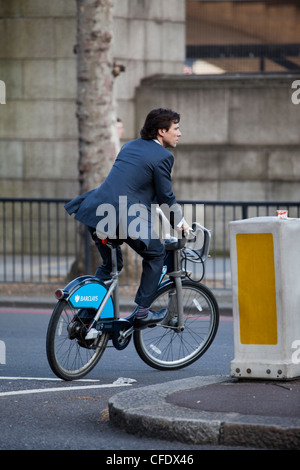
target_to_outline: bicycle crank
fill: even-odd
[[[130,328],[125,327],[118,331],[118,333],[114,331],[114,335],[112,340],[115,348],[119,350],[125,349],[128,345],[131,339],[134,328],[133,326],[129,327]]]
[[[109,332],[112,340],[113,344],[116,349],[121,350],[125,348],[129,344],[134,329],[133,326],[134,315],[128,316],[130,317],[108,320],[98,321],[95,326],[88,330],[85,339],[94,339],[99,336],[104,332]]]

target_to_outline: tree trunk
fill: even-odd
[[[99,186],[107,175],[116,156],[117,143],[116,122],[113,93],[113,62],[111,46],[113,34],[113,21],[112,12],[113,4],[111,0],[77,0],[77,42],[75,49],[77,56],[77,113],[79,136],[79,158],[78,167],[79,173],[80,193],[86,192]],[[85,229],[80,227],[80,238],[81,242],[80,253],[84,257],[84,245]],[[84,270],[84,262],[83,258],[77,260],[77,268],[78,274],[82,274],[82,267]],[[94,268],[94,258],[99,265],[99,256],[93,252],[91,258],[92,272]]]
[[[108,173],[116,156],[116,144],[113,140],[113,126],[116,126],[116,118],[113,103],[113,61],[111,48],[113,19],[112,18],[112,0],[77,0],[77,13],[78,17],[77,32],[77,81],[78,85],[77,94],[77,113],[79,132],[79,173],[80,191],[85,192],[100,185]]]

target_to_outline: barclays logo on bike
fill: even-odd
[[[78,303],[79,301],[83,302],[81,301],[92,302],[98,302],[98,296],[90,296],[92,295],[86,296],[82,296],[76,295],[75,298],[75,302]]]
[[[69,300],[73,307],[79,308],[83,307],[98,308],[107,291],[106,291],[105,287],[100,284],[94,283],[84,285],[78,288],[71,296]]]

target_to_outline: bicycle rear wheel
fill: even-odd
[[[151,310],[155,311],[162,308],[168,308],[168,313],[166,317],[163,321],[153,328],[134,331],[134,341],[137,352],[144,362],[154,368],[162,370],[173,370],[182,368],[191,364],[202,356],[211,344],[217,332],[219,323],[219,312],[217,303],[211,291],[201,284],[198,284],[188,280],[183,280],[182,285],[184,324],[184,330],[180,332],[177,326],[177,299],[176,290],[174,285],[168,285],[159,290],[151,306]]]
[[[85,340],[86,328],[95,314],[95,310],[91,309],[74,310],[65,300],[59,300],[54,309],[48,327],[46,341],[46,351],[49,364],[53,372],[60,378],[64,380],[75,380],[81,378],[93,369],[101,357],[106,347],[109,337],[109,333],[104,333],[95,340]]]

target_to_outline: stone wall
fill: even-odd
[[[119,117],[124,121],[125,130],[124,139],[128,140],[136,137],[135,89],[143,78],[157,74],[183,74],[185,59],[185,0],[170,0],[166,1],[156,0],[117,0],[114,10],[114,54],[116,61],[124,65],[127,70],[116,79],[115,90]]]
[[[75,114],[76,108],[76,60],[73,50],[76,34],[75,1],[61,1],[49,2],[45,0],[33,1],[1,0],[0,8],[0,77],[6,84],[6,104],[0,106],[0,154],[1,196],[12,197],[65,197],[74,192],[74,183],[77,179],[77,126]]]
[[[232,77],[219,75],[207,77],[181,75],[185,57],[185,0],[116,0],[114,10],[114,54],[116,61],[125,65],[126,71],[116,78],[115,87],[118,114],[125,123],[124,141],[137,137],[146,113],[154,106],[171,106],[181,111],[183,136],[176,152],[178,157],[174,170],[174,184],[179,198],[227,200],[295,200],[299,199],[299,108],[291,102],[293,76],[246,76]],[[78,138],[76,116],[76,57],[72,51],[76,40],[76,1],[18,0],[0,0],[0,79],[6,83],[6,104],[0,104],[0,174],[1,196],[14,197],[73,197],[78,191],[77,180]]]
[[[300,194],[299,133],[300,107],[291,102],[293,76],[278,75],[262,76],[182,76],[185,58],[185,0],[115,0],[114,19],[114,58],[127,69],[116,79],[115,90],[118,116],[123,120],[125,127],[124,141],[137,137],[146,114],[152,107],[167,106],[178,110],[182,116],[181,126],[183,134],[180,144],[175,152],[176,160],[173,173],[174,189],[178,199],[207,200],[299,200]],[[0,197],[71,198],[78,194],[77,171],[78,149],[78,135],[76,117],[76,57],[73,51],[76,40],[76,3],[72,0],[0,0],[0,79],[6,84],[6,104],[0,104]]]
[[[0,174],[1,196],[16,197],[52,198],[57,197],[70,198],[78,194],[77,171],[78,149],[78,136],[76,116],[76,57],[73,52],[76,41],[76,0],[9,0],[0,0],[0,78],[6,85],[6,105],[0,105]],[[183,70],[185,57],[185,0],[170,0],[166,3],[159,0],[114,0],[114,37],[113,48],[116,61],[125,65],[126,71],[116,78],[115,89],[118,116],[125,122],[124,141],[135,137],[135,88],[143,77],[159,73],[179,73]]]
[[[292,103],[291,97],[294,90],[290,87],[296,77],[279,75],[234,77],[217,75],[208,77],[192,76],[155,77],[143,80],[136,94],[137,118],[137,131],[140,127],[146,110],[159,105],[171,107],[181,113],[181,124],[182,136],[175,152],[176,158],[173,175],[175,192],[179,199],[234,201],[272,201],[283,200],[298,201],[300,197],[300,159],[300,107]]]

